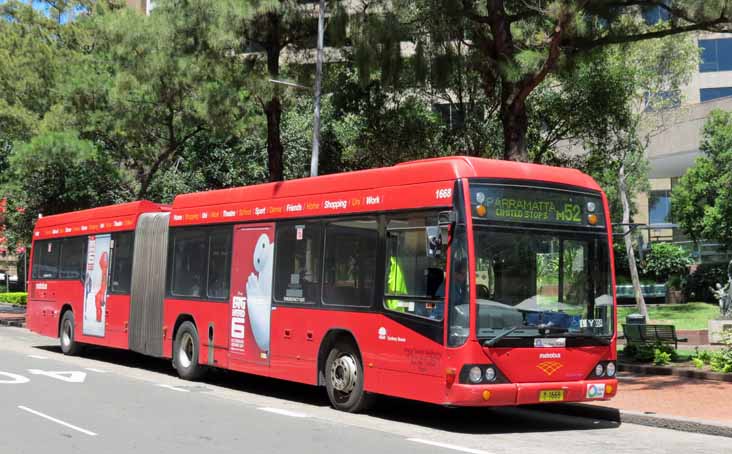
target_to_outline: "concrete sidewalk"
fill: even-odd
[[[545,411],[555,411],[571,415],[665,428],[721,436],[732,437],[732,383],[721,381],[705,380],[669,375],[643,375],[626,372],[618,373],[619,385],[617,394],[612,400],[587,404],[573,404],[559,405],[555,408],[545,407]]]

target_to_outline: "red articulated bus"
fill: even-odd
[[[410,162],[386,168],[177,196],[171,207],[143,201],[39,218],[34,233],[27,324],[32,331],[59,338],[63,353],[74,354],[85,344],[115,347],[172,359],[178,374],[185,379],[197,379],[211,366],[325,387],[333,407],[346,411],[362,410],[374,393],[453,406],[493,406],[609,399],[617,391],[614,276],[607,199],[594,179],[575,170],[484,159],[453,157]]]

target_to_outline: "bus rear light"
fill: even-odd
[[[457,374],[455,369],[453,368],[447,368],[445,371],[445,375],[446,383],[447,387],[451,387],[454,384],[455,380]]]

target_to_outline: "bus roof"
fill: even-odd
[[[173,212],[186,209],[229,203],[253,202],[321,194],[334,193],[413,185],[432,182],[454,180],[458,178],[496,178],[541,181],[568,185],[595,190],[601,190],[598,184],[589,176],[575,169],[561,168],[542,165],[480,158],[458,156],[426,159],[402,163],[389,167],[342,173],[234,188],[179,195],[175,198],[172,207]]]
[[[37,220],[34,231],[34,239],[40,239],[104,233],[116,231],[134,230],[139,215],[143,213],[169,211],[169,206],[144,200],[76,211],[42,217]]]

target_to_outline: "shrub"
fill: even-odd
[[[698,358],[692,358],[692,361],[697,369],[702,369],[705,363],[704,362],[704,361]]]
[[[716,283],[724,284],[727,280],[727,263],[721,264],[702,264],[697,266],[693,273],[688,276],[684,287],[684,293],[687,300],[702,301],[709,303],[718,304],[714,298],[710,289],[714,287]]]
[[[663,351],[659,349],[654,349],[654,359],[653,361],[654,365],[668,365],[671,361],[671,354],[667,352]]]
[[[716,372],[727,373],[732,373],[732,332],[728,332],[723,335],[723,342],[725,346],[723,349],[718,352],[712,353],[710,363],[711,369]]]
[[[27,293],[23,292],[12,292],[10,293],[0,293],[0,302],[8,303],[15,305],[25,305],[27,302]]]
[[[694,262],[688,252],[680,247],[670,243],[655,243],[651,245],[651,250],[646,258],[643,267],[643,273],[649,275],[661,282],[667,282],[671,276],[685,273],[688,266]]]

